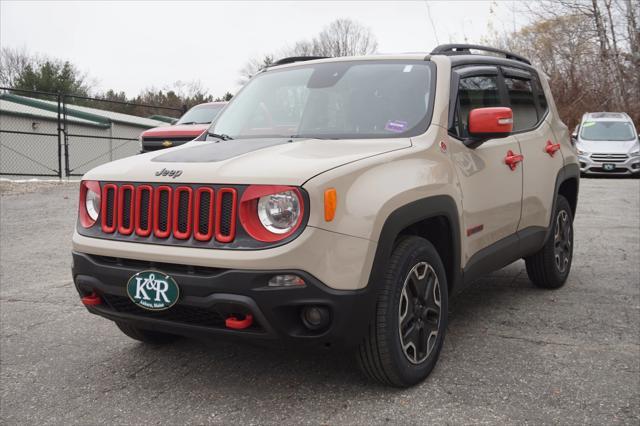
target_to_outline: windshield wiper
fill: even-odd
[[[208,136],[223,140],[223,141],[232,140],[233,138],[228,135],[224,134],[217,134],[212,132],[208,132],[207,135]]]

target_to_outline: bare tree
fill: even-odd
[[[370,29],[350,19],[337,19],[328,25],[315,37],[310,40],[299,40],[291,47],[282,49],[279,54],[271,54],[265,55],[261,58],[253,58],[241,69],[239,83],[244,84],[260,70],[272,64],[275,57],[298,56],[321,56],[332,57],[365,55],[375,53],[377,49],[377,39]]]
[[[375,53],[377,49],[377,42],[376,38],[369,29],[350,19],[337,19],[328,25],[313,41],[313,54],[320,56],[334,56],[332,57],[364,55]]]
[[[238,83],[242,85],[246,84],[256,73],[265,68],[269,66],[274,62],[273,55],[264,55],[263,57],[250,59],[240,71],[240,77]]]
[[[570,126],[575,125],[584,112],[607,110],[628,112],[638,123],[640,119],[640,38],[637,25],[640,8],[637,0],[542,0],[538,2],[520,4],[521,12],[527,14],[531,20],[530,24],[515,32],[493,33],[485,42],[503,47],[528,57],[550,77],[550,85],[562,118]]]
[[[7,47],[3,47],[0,51],[0,85],[6,87],[13,87],[16,81],[28,66],[35,66],[37,59],[35,56],[28,54],[25,48],[19,49],[14,49]]]

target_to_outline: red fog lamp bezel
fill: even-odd
[[[263,242],[275,242],[283,240],[295,233],[301,227],[305,213],[305,200],[299,188],[291,186],[273,185],[251,185],[243,193],[240,201],[239,212],[240,222],[247,233],[256,240]],[[297,197],[300,208],[300,212],[296,224],[288,232],[280,234],[274,233],[264,227],[258,216],[258,202],[261,197],[287,191],[292,191]]]
[[[98,181],[82,181],[80,185],[79,214],[79,219],[80,223],[83,228],[90,228],[96,223],[99,216],[102,204],[101,197],[102,197],[100,185]],[[91,218],[86,208],[86,204],[87,194],[89,190],[97,194],[99,202],[98,216],[95,220]]]

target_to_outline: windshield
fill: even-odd
[[[210,133],[237,138],[299,137],[327,139],[404,137],[417,135],[425,132],[430,120],[432,96],[432,75],[436,68],[431,62],[419,61],[352,61],[303,65],[299,67],[270,71],[257,75],[233,100],[212,126]]]
[[[628,122],[618,121],[595,121],[583,123],[580,138],[584,140],[601,141],[627,141],[635,139],[635,133],[632,124]]]
[[[200,105],[192,108],[183,115],[175,125],[184,124],[210,124],[213,120],[224,106],[225,105]]]

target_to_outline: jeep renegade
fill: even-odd
[[[79,217],[73,239],[73,277],[82,302],[90,312],[114,321],[121,331],[133,339],[153,343],[169,342],[179,336],[207,338],[230,337],[351,348],[368,377],[400,388],[418,383],[432,371],[442,348],[447,325],[449,299],[473,280],[524,257],[531,282],[542,288],[558,288],[565,283],[572,264],[573,230],[580,171],[566,126],[560,120],[545,77],[524,58],[508,52],[474,45],[443,45],[428,54],[317,59],[287,58],[255,75],[198,140],[174,148],[123,159],[93,169],[84,176],[80,189]]]

